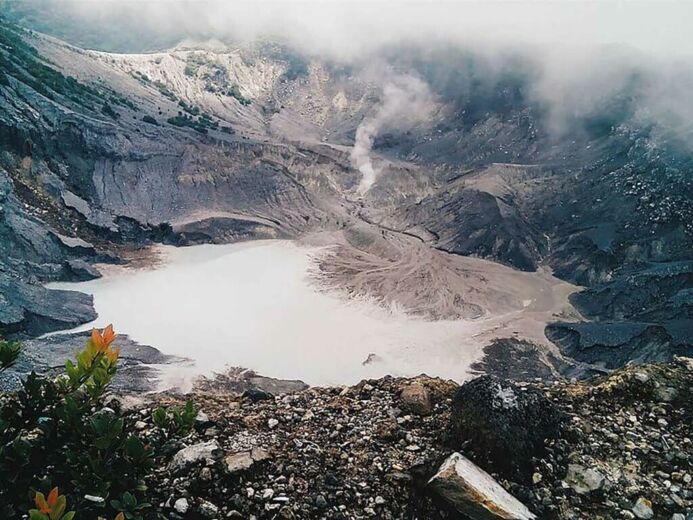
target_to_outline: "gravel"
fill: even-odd
[[[544,448],[528,461],[527,478],[513,478],[497,473],[475,451],[474,443],[460,443],[459,435],[450,434],[452,400],[459,387],[453,382],[422,376],[410,380],[386,377],[345,388],[312,388],[297,392],[263,397],[196,393],[192,398],[206,417],[166,458],[154,473],[147,484],[154,494],[152,502],[165,518],[330,519],[429,519],[460,518],[426,483],[449,455],[457,450],[491,475],[500,485],[540,519],[619,518],[689,519],[693,515],[692,422],[693,361],[683,357],[666,364],[627,367],[590,382],[515,383],[519,393],[539,394],[560,412],[559,435],[544,440]],[[423,388],[431,403],[416,414],[404,399],[412,385]],[[134,410],[124,412],[127,420],[147,422],[141,433],[146,436],[157,434],[150,418]],[[159,405],[181,404],[187,396],[164,394],[154,397]],[[512,430],[498,431],[496,435],[513,435]]]

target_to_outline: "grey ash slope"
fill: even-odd
[[[373,157],[382,174],[362,200],[354,196],[360,175],[349,162],[356,127],[383,103],[382,82],[373,76],[369,61],[345,66],[302,56],[275,44],[258,44],[236,49],[202,46],[149,54],[113,54],[84,51],[45,36],[23,33],[3,23],[0,135],[4,201],[1,217],[3,294],[13,294],[36,282],[74,277],[74,260],[114,258],[109,254],[157,240],[175,243],[222,242],[267,237],[298,237],[318,231],[344,232],[347,241],[366,225],[374,235],[406,237],[422,242],[433,251],[476,256],[528,271],[549,265],[559,278],[587,287],[571,299],[589,323],[552,323],[546,333],[571,359],[613,367],[629,361],[667,360],[674,353],[690,353],[692,268],[691,247],[693,153],[651,126],[635,124],[628,100],[637,100],[637,91],[622,94],[595,113],[575,117],[571,134],[557,137],[547,130],[544,107],[529,95],[533,65],[521,61],[503,72],[490,72],[472,53],[435,49],[381,56],[392,75],[416,75],[428,84],[437,102],[429,118],[402,130],[395,127],[376,135]],[[60,327],[43,318],[41,328],[8,316],[20,316],[23,310],[2,308],[0,332],[35,332]],[[374,240],[351,242],[352,246],[386,261],[396,240],[381,248]],[[78,247],[64,243],[52,230],[93,243]],[[85,321],[89,314],[80,307],[64,320]],[[12,53],[11,45],[24,46],[23,54]],[[62,82],[43,69],[59,70]]]

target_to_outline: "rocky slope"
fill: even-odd
[[[446,518],[494,518],[601,519],[624,518],[681,520],[693,516],[693,464],[691,445],[693,366],[691,359],[680,358],[673,363],[624,368],[609,376],[587,382],[546,384],[535,382],[517,383],[485,376],[459,387],[451,382],[425,377],[410,379],[383,378],[344,388],[315,388],[276,395],[254,388],[240,396],[206,391],[193,394],[200,411],[194,433],[171,448],[167,459],[148,485],[158,493],[155,508],[169,518],[342,518],[425,519]],[[150,417],[152,406],[182,402],[177,396],[163,395],[145,404],[124,396],[110,403],[115,407],[146,436],[157,434]],[[467,494],[465,486],[474,486],[478,478],[489,478],[484,494],[494,479],[508,492],[528,508],[527,516],[506,516],[490,512],[513,501],[483,502],[480,494]],[[452,475],[433,477],[442,461],[457,450],[493,477],[471,472],[463,479]]]
[[[411,261],[407,239],[419,244],[427,265],[449,265],[449,255],[482,257],[524,271],[549,268],[561,279],[586,287],[570,299],[586,323],[574,312],[558,312],[546,333],[569,363],[557,365],[541,356],[541,366],[614,368],[630,360],[655,361],[691,351],[691,164],[693,154],[655,125],[641,124],[616,96],[595,113],[576,114],[570,135],[553,135],[544,115],[546,107],[530,95],[532,64],[521,60],[499,72],[469,51],[435,48],[383,53],[384,73],[374,72],[372,55],[347,65],[305,56],[269,41],[232,48],[222,44],[196,44],[154,54],[114,54],[82,50],[44,35],[28,32],[2,21],[0,64],[0,239],[0,333],[30,336],[92,319],[88,297],[46,292],[39,283],[97,276],[87,263],[116,260],[152,241],[185,244],[277,237],[299,238],[319,232],[343,232],[349,267],[344,271],[337,260],[319,273],[326,285],[342,286],[345,271],[357,282],[345,288],[431,317],[492,315],[499,291],[472,267],[419,272],[422,286],[417,286],[404,267]],[[374,130],[370,160],[378,174],[374,186],[360,197],[356,190],[362,177],[350,158],[359,127]],[[396,259],[402,267],[373,278],[374,267]],[[551,347],[541,332],[516,338]],[[50,303],[58,298],[69,303],[61,307]],[[637,104],[638,90],[626,93]]]

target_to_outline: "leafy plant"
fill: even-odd
[[[21,350],[21,346],[19,342],[12,341],[0,340],[0,372],[1,372],[15,365]]]
[[[167,409],[160,407],[155,410],[152,414],[152,419],[155,426],[164,431],[169,435],[178,434],[185,434],[189,432],[193,429],[197,415],[197,411],[192,401],[188,400],[182,409],[174,407]]]
[[[141,513],[152,506],[150,503],[144,502],[138,502],[137,498],[132,494],[126,491],[122,496],[120,500],[112,500],[111,505],[114,509],[122,511],[118,514],[123,516],[124,518],[130,520],[143,520]]]
[[[36,492],[35,497],[35,504],[37,508],[29,510],[29,516],[31,520],[72,520],[75,515],[74,511],[64,513],[67,504],[65,496],[59,494],[59,488],[55,487],[49,492],[47,499],[44,494],[40,492]]]
[[[93,330],[82,351],[77,353],[75,359],[65,361],[65,373],[54,379],[30,373],[16,393],[0,395],[0,482],[0,518],[18,518],[32,499],[37,507],[29,512],[30,520],[71,520],[75,517],[105,520],[104,516],[115,515],[116,520],[142,520],[150,507],[145,479],[152,469],[157,456],[163,456],[177,445],[176,436],[187,434],[194,427],[197,411],[191,400],[182,407],[159,408],[152,415],[157,428],[142,439],[131,422],[103,404],[103,397],[116,373],[120,351],[113,346],[117,337],[110,324],[103,331]],[[21,344],[0,340],[0,372],[16,363],[21,351]],[[68,497],[72,497],[73,511],[65,512]],[[63,497],[52,483],[57,483],[68,492]],[[86,499],[87,495],[104,499],[96,502]],[[46,498],[40,490],[52,489]]]
[[[134,497],[138,506],[147,502],[137,497],[146,493],[144,478],[151,470],[153,454],[150,446],[132,432],[124,420],[111,410],[103,407],[103,397],[117,371],[119,349],[112,347],[117,336],[110,325],[102,331],[93,330],[83,350],[65,364],[65,373],[54,380],[31,373],[23,382],[18,393],[5,395],[0,403],[0,475],[0,518],[15,518],[24,508],[27,500],[16,489],[39,489],[48,481],[59,482],[73,496],[125,497],[127,492]],[[45,500],[40,493],[34,497],[38,508],[31,513],[31,520],[71,520],[62,505],[66,500],[52,491]],[[3,368],[16,361],[19,351],[18,345],[3,341],[0,356]],[[103,507],[81,498],[75,502],[75,509],[89,518],[95,518],[97,512],[103,512]],[[114,508],[128,517],[128,509]],[[131,499],[121,499],[124,505],[131,504]]]

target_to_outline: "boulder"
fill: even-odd
[[[429,390],[421,383],[415,382],[404,387],[401,392],[400,396],[405,410],[418,415],[429,415],[432,411],[433,406],[431,396]]]
[[[564,481],[575,491],[579,494],[586,494],[599,489],[603,486],[605,476],[595,469],[586,467],[576,464],[569,464],[567,474]]]
[[[197,463],[204,462],[217,459],[221,453],[221,447],[216,440],[211,440],[186,447],[177,452],[171,461],[169,468],[172,473],[178,473]]]
[[[64,266],[66,278],[74,282],[91,280],[96,279],[101,277],[101,273],[94,267],[90,264],[80,259],[70,259],[65,262]]]
[[[245,452],[235,453],[224,458],[224,465],[228,473],[235,473],[247,470],[254,464],[250,451],[243,451]]]
[[[39,284],[27,283],[5,274],[0,270],[0,335],[25,334],[32,336],[36,336],[61,329],[72,328],[96,319],[97,315],[94,309],[92,296],[74,291],[51,289],[47,289]]]
[[[457,511],[473,520],[496,520],[500,519],[515,520],[529,520],[537,518],[527,507],[502,488],[500,484],[487,473],[459,453],[454,453],[441,465],[438,471],[428,482],[428,487],[444,500]]]
[[[219,508],[214,504],[206,500],[202,500],[199,507],[199,511],[202,516],[206,518],[213,518],[217,516],[219,512]]]
[[[175,511],[181,514],[186,514],[189,508],[189,505],[187,499],[183,497],[176,500],[173,507]]]
[[[639,519],[644,520],[648,520],[653,518],[654,514],[652,507],[652,502],[645,498],[639,497],[635,503],[632,509],[633,514]]]
[[[261,448],[253,448],[253,449],[232,454],[225,457],[224,464],[227,472],[232,474],[250,469],[255,463],[264,461],[270,458],[269,452]]]
[[[454,395],[448,434],[448,438],[453,449],[462,450],[485,469],[499,473],[507,478],[517,478],[529,481],[533,471],[532,458],[542,456],[545,452],[545,440],[558,437],[562,419],[562,412],[538,390],[527,387],[521,387],[507,380],[503,380],[490,376],[483,376],[461,385]]]
[[[249,388],[243,392],[242,397],[251,401],[252,402],[257,402],[265,400],[268,400],[272,398],[272,394],[261,389],[257,388]]]

